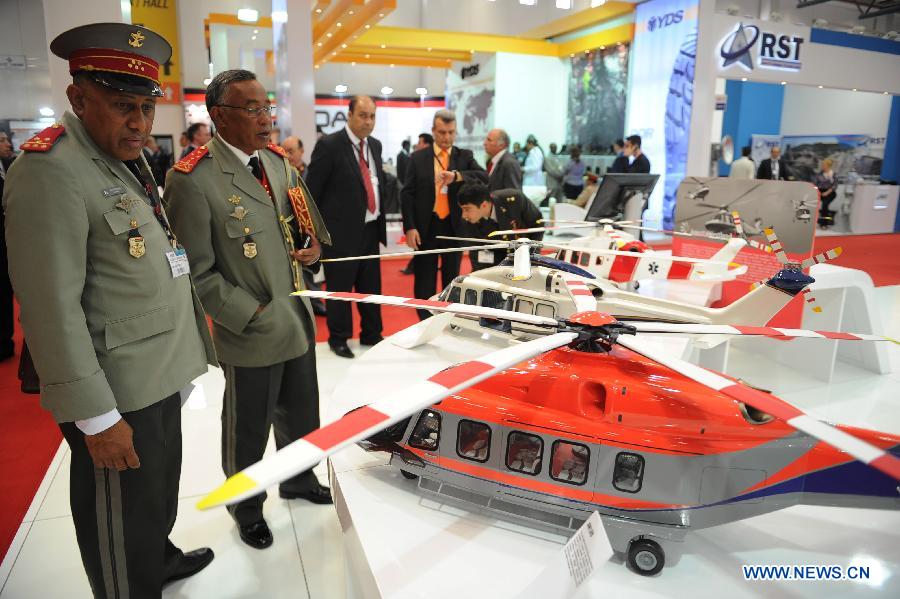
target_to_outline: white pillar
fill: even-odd
[[[311,154],[315,141],[315,91],[313,67],[311,0],[272,0],[273,20],[273,42],[276,55],[276,101],[278,105],[278,127],[281,131],[281,139],[294,134],[303,141],[307,157]],[[285,15],[288,21],[282,22]]]
[[[69,0],[43,0],[46,41],[50,75],[52,106],[58,120],[65,110],[69,110],[70,106],[65,91],[72,79],[68,71],[68,63],[52,54],[49,49],[50,43],[60,33],[78,26],[92,23],[111,22],[130,22],[130,3],[119,0],[88,0],[77,3],[77,10],[73,10],[73,3]]]
[[[686,175],[695,176],[709,176],[711,154],[710,141],[712,133],[712,122],[715,111],[716,47],[717,40],[713,39],[715,12],[715,0],[700,0],[699,4],[697,52],[695,66],[693,102],[691,120],[688,157],[686,168]]]

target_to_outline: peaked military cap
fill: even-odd
[[[171,45],[160,35],[145,27],[120,23],[96,23],[76,27],[60,34],[50,43],[50,49],[56,56],[69,61],[70,74],[85,73],[100,85],[114,90],[143,95],[163,96],[159,78],[160,65],[169,61],[172,53]]]

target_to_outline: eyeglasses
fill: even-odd
[[[250,108],[231,105],[219,104],[215,106],[237,109],[245,112],[250,118],[257,118],[262,114],[266,113],[270,116],[274,116],[276,111],[276,107],[271,105],[254,108]]]

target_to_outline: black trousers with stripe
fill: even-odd
[[[85,445],[83,433],[72,423],[61,423],[60,427],[71,450],[70,500],[76,533],[83,564],[95,599],[160,598],[163,582],[177,567],[183,553],[167,539],[176,520],[182,451],[181,438],[181,399],[178,393],[143,409],[122,415],[133,430],[133,441],[141,468],[122,471],[95,468]]]
[[[440,257],[440,266],[441,290],[448,286],[459,274],[461,261],[461,255],[458,251],[453,253],[418,255],[413,258],[414,283],[414,297],[418,299],[429,299],[437,292],[436,281],[438,270],[438,261]],[[427,236],[421,240],[421,250],[427,250],[458,247],[457,242],[440,239],[436,236],[453,236],[457,234],[453,231],[450,217],[438,219],[436,214],[432,214],[432,219]],[[421,309],[416,311],[421,321],[431,316],[430,312]]]
[[[222,364],[226,381],[222,415],[222,451],[223,469],[227,477],[231,476],[263,458],[270,431],[273,427],[276,447],[280,449],[319,427],[319,401],[315,349],[315,335],[311,324],[306,318],[310,347],[305,354],[287,361],[264,367],[239,367]],[[239,526],[249,525],[263,519],[263,504],[266,498],[265,492],[228,507],[229,511]],[[280,488],[287,491],[302,492],[309,490],[318,482],[311,469],[281,483]]]

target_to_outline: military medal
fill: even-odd
[[[128,235],[129,253],[132,257],[138,259],[144,256],[146,251],[144,238],[141,235],[138,229],[138,224],[135,219],[131,219],[130,224],[131,228]]]
[[[248,235],[245,239],[243,246],[243,252],[245,257],[249,259],[254,259],[257,255],[257,244],[251,240],[253,238]]]

